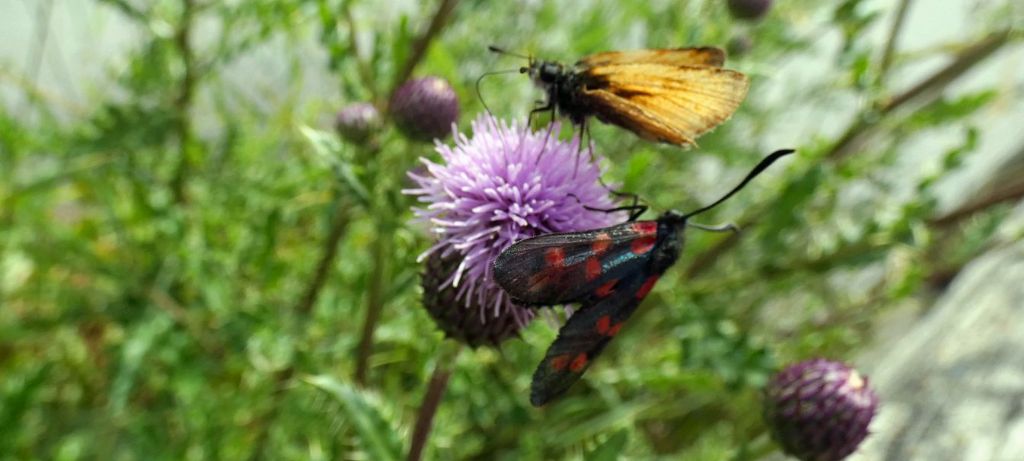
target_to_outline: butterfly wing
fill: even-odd
[[[603,121],[629,129],[643,138],[683,146],[695,144],[696,138],[728,119],[735,111],[745,97],[749,84],[747,77],[741,73],[716,67],[679,66],[656,63],[637,63],[591,67],[582,71],[584,83],[580,93],[590,111]]]
[[[671,66],[704,66],[721,67],[725,60],[725,52],[719,48],[711,47],[694,47],[692,48],[660,49],[651,49],[627,51],[612,51],[596,53],[585,57],[576,63],[579,66],[592,68],[603,66],[644,63],[655,64],[661,64]]]
[[[607,292],[613,288],[612,281],[646,267],[651,259],[658,236],[658,225],[656,221],[638,221],[586,232],[546,234],[517,242],[502,252],[495,261],[493,268],[495,280],[513,299],[524,304],[539,305],[565,304],[583,300],[597,292]]]
[[[619,331],[622,325],[631,315],[656,282],[659,275],[643,270],[631,273],[617,282],[609,292],[591,297],[574,313],[560,330],[556,339],[549,348],[533,375],[530,400],[534,406],[541,406],[564,393],[576,382],[589,367],[592,362]]]

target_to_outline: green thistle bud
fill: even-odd
[[[734,18],[748,20],[757,20],[763,17],[772,6],[772,0],[728,0],[727,4],[730,12]]]
[[[380,115],[376,107],[369,103],[365,102],[361,102],[348,105],[340,110],[337,114],[335,120],[335,127],[340,136],[344,139],[357,144],[362,144],[366,142],[375,131],[379,130],[381,123]]]

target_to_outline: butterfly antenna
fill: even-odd
[[[506,69],[508,70],[492,71],[486,72],[478,77],[475,83],[475,88],[478,98],[483,106],[488,115],[493,116],[493,115],[482,95],[481,88],[481,83],[484,78],[488,76],[511,73],[519,72],[519,69]]]
[[[496,46],[494,45],[489,45],[488,48],[489,51],[499,54],[503,54],[528,60],[532,60],[533,58],[528,55],[520,53],[512,52]]]
[[[778,159],[794,152],[794,149],[783,149],[775,152],[766,157],[757,165],[748,174],[741,182],[725,195],[709,205],[683,215],[684,220],[691,217],[709,210],[715,207],[725,201],[737,192],[742,189],[753,179]]]

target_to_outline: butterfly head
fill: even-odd
[[[528,68],[523,68],[522,72],[528,73],[531,78],[537,83],[542,86],[549,86],[557,83],[564,79],[567,73],[565,66],[560,63],[552,61],[535,60],[531,60]]]

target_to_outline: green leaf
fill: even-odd
[[[584,459],[595,461],[611,461],[618,460],[628,441],[628,432],[625,428],[614,434],[601,444],[584,456]]]
[[[368,189],[362,182],[350,161],[342,154],[343,150],[340,141],[332,134],[303,125],[299,129],[312,146],[317,159],[333,170],[337,179],[348,191],[352,193],[359,203],[364,206],[368,206],[370,202]]]
[[[35,396],[49,376],[52,368],[51,364],[45,364],[24,378],[22,382],[0,400],[0,428],[10,428],[0,431],[0,451],[6,452],[17,430],[13,430],[19,422],[24,420],[24,416],[33,406]]]
[[[330,376],[318,375],[304,379],[308,383],[317,387],[334,397],[341,405],[343,412],[347,416],[357,432],[359,444],[370,455],[368,459],[379,460],[396,460],[402,457],[403,448],[397,432],[393,424],[384,417],[377,404],[364,393],[345,383],[340,382]]]

